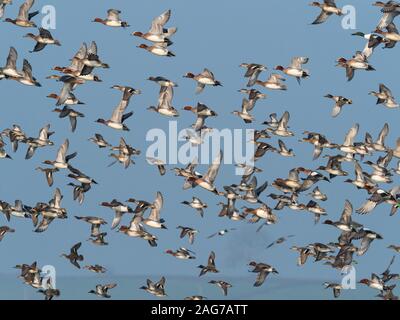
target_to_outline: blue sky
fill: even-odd
[[[368,130],[375,138],[386,121],[392,129],[386,143],[392,146],[399,135],[396,131],[398,110],[389,110],[375,104],[375,99],[367,94],[383,81],[397,95],[398,88],[394,70],[397,66],[398,48],[387,50],[377,49],[370,61],[377,72],[357,72],[353,82],[347,83],[344,69],[335,67],[335,60],[340,57],[349,57],[365,46],[364,39],[350,35],[356,31],[371,32],[381,16],[377,8],[364,1],[338,1],[338,5],[353,4],[357,10],[357,30],[343,30],[339,17],[333,16],[324,25],[310,26],[320,10],[308,6],[308,1],[248,1],[244,4],[225,0],[196,2],[172,1],[131,2],[116,0],[111,3],[99,0],[95,6],[85,2],[54,2],[57,12],[57,27],[51,34],[62,42],[62,47],[49,46],[41,52],[30,54],[35,42],[22,37],[29,31],[4,23],[0,29],[1,47],[0,60],[5,62],[10,45],[19,51],[19,66],[25,57],[32,63],[34,76],[42,83],[42,88],[26,87],[12,81],[0,81],[2,101],[0,129],[8,128],[17,122],[29,136],[36,136],[40,128],[49,122],[56,133],[51,137],[56,146],[38,150],[31,160],[24,160],[26,146],[22,145],[11,161],[1,160],[0,199],[10,202],[20,198],[28,205],[50,200],[56,187],[60,187],[64,196],[63,205],[68,209],[69,219],[54,221],[46,233],[36,235],[29,220],[13,218],[10,224],[17,232],[6,237],[0,244],[0,273],[14,274],[13,265],[37,260],[40,265],[50,264],[55,266],[59,276],[87,276],[89,271],[80,271],[58,256],[78,241],[84,242],[81,251],[87,263],[104,265],[115,275],[198,275],[197,264],[206,262],[210,250],[216,251],[216,263],[221,272],[218,276],[247,276],[247,263],[252,260],[270,263],[278,269],[282,278],[338,279],[337,271],[312,262],[300,268],[296,266],[297,254],[289,250],[289,246],[337,240],[338,232],[334,229],[320,224],[314,227],[312,214],[287,211],[277,212],[280,222],[255,234],[256,226],[217,218],[219,197],[198,188],[183,192],[181,179],[168,170],[166,176],[160,177],[156,169],[147,165],[143,155],[136,160],[137,164],[125,171],[119,164],[107,169],[110,160],[107,151],[100,150],[86,139],[99,132],[115,146],[122,135],[130,145],[145,151],[148,146],[145,137],[147,130],[154,128],[168,129],[168,119],[145,109],[157,102],[159,88],[146,78],[161,75],[179,83],[175,91],[174,104],[178,109],[201,101],[214,109],[220,116],[210,120],[207,125],[217,128],[263,128],[260,124],[271,113],[281,114],[287,110],[291,113],[290,126],[297,137],[285,139],[286,144],[295,150],[296,157],[291,159],[269,154],[256,164],[265,170],[257,178],[262,181],[285,177],[293,166],[316,168],[325,162],[321,160],[312,162],[312,146],[297,142],[304,130],[323,132],[332,141],[341,143],[348,129],[355,123],[360,123],[359,142]],[[162,215],[169,230],[153,231],[159,239],[158,248],[150,248],[146,242],[128,237],[107,229],[109,246],[99,247],[85,241],[89,234],[89,225],[74,219],[74,215],[102,216],[110,222],[114,212],[98,205],[101,201],[125,200],[131,197],[153,201],[157,191],[161,191],[165,199]],[[52,92],[59,92],[60,84],[46,78],[54,65],[66,65],[84,40],[88,43],[94,39],[98,44],[100,57],[112,67],[95,71],[104,82],[87,84],[76,89],[76,95],[87,104],[78,108],[86,117],[79,119],[76,133],[69,132],[69,123],[52,112],[54,101],[45,97]],[[269,98],[258,102],[254,112],[257,122],[247,126],[230,112],[241,107],[242,95],[236,91],[245,86],[244,70],[238,66],[243,62],[264,63],[270,70],[277,65],[288,65],[293,56],[308,56],[311,76],[299,86],[294,79],[287,79],[288,92],[266,92]],[[384,270],[392,254],[385,246],[398,243],[397,228],[398,216],[389,217],[389,206],[381,205],[370,215],[355,219],[383,235],[384,240],[374,242],[366,255],[358,258],[357,272],[360,277]],[[72,191],[67,185],[66,171],[56,174],[54,187],[48,188],[42,173],[34,170],[43,160],[54,158],[58,147],[66,138],[70,139],[70,151],[79,153],[71,163],[100,183],[90,190],[81,206],[72,200]],[[129,33],[137,30],[147,31],[153,18],[168,8],[173,9],[169,25],[179,27],[171,48],[176,58],[157,57],[135,47],[143,42]],[[135,114],[126,122],[131,131],[121,133],[93,122],[100,117],[108,118],[120,99],[119,91],[108,89],[115,84],[128,85],[142,90],[142,95],[133,97],[129,108]],[[366,199],[366,193],[357,191],[338,177],[332,184],[321,183],[320,187],[330,198],[323,205],[332,219],[338,218],[346,198],[357,208]],[[176,225],[193,226],[201,232],[191,249],[197,253],[197,260],[187,262],[174,259],[162,251],[188,245],[187,240],[180,240]],[[210,68],[224,87],[208,88],[200,95],[195,95],[195,82],[181,77],[187,72],[199,73],[205,67]],[[126,29],[114,29],[90,22],[95,16],[104,17],[110,6],[122,10],[122,18],[132,26]],[[332,102],[323,96],[328,93],[349,97],[354,101],[336,120],[330,117]],[[184,200],[190,200],[194,194],[209,204],[203,220],[191,209],[179,204]],[[223,166],[217,179],[218,187],[239,182],[232,166]],[[268,242],[286,234],[296,234],[290,242],[266,251]],[[205,239],[209,234],[227,226],[239,229],[223,238]],[[188,127],[194,120],[193,114],[182,111],[178,121],[179,128]],[[16,17],[20,0],[6,10],[6,17]],[[35,9],[47,5],[50,1],[36,1]],[[345,169],[353,175],[353,165],[345,163]],[[263,197],[267,194],[276,191],[270,186]],[[277,146],[277,138],[271,138],[271,143]],[[269,73],[264,73],[260,77],[263,81]],[[307,203],[308,199],[303,196],[300,202]],[[39,23],[41,16],[33,19]],[[266,200],[271,207],[273,202]]]

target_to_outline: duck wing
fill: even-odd
[[[115,21],[116,22],[120,21],[120,17],[119,16],[121,12],[120,10],[113,9],[109,9],[107,12],[107,20],[111,21]]]
[[[171,10],[167,10],[160,15],[153,19],[149,33],[157,35],[161,35],[163,32],[163,26],[167,23],[170,18],[171,14]]]
[[[359,124],[355,124],[348,132],[345,138],[345,140],[343,144],[343,146],[351,146],[353,143],[353,141],[358,132],[359,128]]]
[[[317,17],[312,23],[314,25],[323,23],[327,21],[328,19],[332,14],[331,12],[327,12],[323,10],[321,10],[321,12]]]
[[[153,221],[160,221],[160,212],[162,208],[163,204],[163,197],[161,193],[157,191],[157,195],[155,200],[153,203],[153,207],[148,218]]]
[[[16,70],[16,63],[18,56],[18,54],[15,48],[14,47],[10,47],[9,53],[7,59],[5,68],[9,68],[15,70]]]
[[[223,156],[223,152],[220,150],[218,154],[213,161],[213,162],[209,167],[207,173],[205,174],[204,179],[212,184],[213,184],[218,173],[221,163]]]

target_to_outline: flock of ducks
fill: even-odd
[[[313,145],[313,159],[325,158],[328,162],[314,170],[300,166],[290,169],[287,177],[275,179],[270,186],[280,192],[263,195],[270,183],[259,184],[256,174],[264,171],[257,166],[265,155],[272,152],[284,157],[294,157],[296,153],[286,145],[285,138],[296,136],[289,126],[290,114],[286,111],[279,116],[273,112],[263,124],[265,129],[255,131],[252,142],[256,145],[253,157],[256,165],[235,164],[244,171],[239,181],[218,188],[216,181],[223,158],[223,151],[218,152],[205,173],[196,172],[197,158],[185,167],[172,168],[173,172],[184,180],[183,189],[203,188],[220,198],[218,216],[232,221],[259,224],[258,231],[264,226],[279,223],[277,212],[286,209],[313,214],[315,225],[328,214],[321,204],[329,198],[323,191],[322,182],[331,182],[353,175],[342,167],[346,163],[354,168],[354,179],[349,178],[343,181],[367,193],[367,201],[354,211],[361,215],[371,214],[377,206],[390,205],[390,215],[394,215],[400,205],[400,188],[395,186],[389,190],[379,185],[393,183],[392,176],[400,174],[400,161],[393,169],[391,165],[393,158],[400,159],[400,139],[393,149],[384,142],[389,133],[389,125],[385,124],[376,140],[367,131],[363,140],[356,140],[361,128],[356,124],[347,132],[343,143],[332,142],[324,134],[306,131],[300,141]],[[152,247],[158,246],[158,237],[152,231],[167,232],[167,222],[161,217],[164,201],[162,192],[157,191],[153,200],[131,198],[125,201],[115,199],[100,204],[115,213],[109,230],[107,220],[96,216],[74,216],[77,220],[90,225],[90,243],[101,246],[107,245],[107,231],[114,230],[128,237],[144,240]],[[375,241],[381,241],[383,236],[353,219],[353,204],[345,199],[343,212],[336,222],[334,217],[324,218],[323,224],[336,228],[339,234],[338,240],[327,243],[313,243],[302,246],[292,246],[292,250],[298,253],[298,266],[304,265],[310,257],[328,267],[341,269],[354,264],[353,255],[363,256]],[[47,96],[54,100],[60,118],[69,118],[72,132],[77,129],[77,119],[85,116],[74,108],[84,104],[74,93],[84,83],[102,81],[93,71],[111,68],[100,56],[97,44],[93,41],[89,46],[84,42],[72,58],[69,66],[56,66],[52,69],[60,73],[47,77],[61,83],[60,93],[51,93]],[[271,90],[287,90],[286,77],[295,78],[299,84],[312,75],[304,67],[309,61],[309,57],[294,57],[287,67],[278,64],[265,82],[258,79],[268,68],[262,64],[250,63],[239,64],[245,69],[246,89],[238,90],[245,95],[241,110],[231,112],[248,124],[256,120],[251,113],[259,99],[266,99],[266,94],[256,90],[254,86]],[[375,71],[368,61],[376,47],[382,44],[387,48],[394,48],[400,36],[394,23],[395,18],[400,12],[400,4],[394,1],[374,3],[382,9],[383,17],[372,34],[354,33],[368,40],[365,48],[350,59],[338,58],[338,66],[345,68],[348,81],[352,80],[356,70]],[[59,223],[68,217],[67,209],[62,206],[63,194],[57,187],[51,200],[38,202],[32,207],[18,200],[12,203],[0,200],[0,210],[8,221],[15,218],[29,219],[38,233],[46,232],[52,223]],[[56,176],[63,172],[71,181],[73,199],[82,204],[86,195],[97,182],[94,178],[74,167],[73,160],[79,153],[69,153],[69,140],[65,139],[55,155],[55,160],[44,160],[37,170],[44,173],[48,186],[52,187]],[[17,152],[21,144],[27,145],[25,159],[33,159],[38,149],[55,145],[51,140],[53,133],[49,124],[40,129],[38,136],[30,136],[17,124],[0,132],[0,159],[12,159],[10,152]],[[150,43],[137,46],[157,56],[175,57],[174,53],[170,51],[171,39],[177,31],[177,27],[165,27],[171,17],[171,9],[153,19],[149,32],[133,31],[132,35]],[[128,86],[115,85],[111,88],[120,91],[120,101],[108,119],[100,118],[95,121],[99,124],[120,131],[129,131],[128,120],[134,112],[126,112],[131,99],[142,91]],[[21,71],[17,66],[19,53],[11,46],[5,66],[0,68],[0,80],[13,80],[26,86],[41,86],[40,82],[33,76],[32,65],[24,58]],[[120,163],[125,169],[135,164],[134,157],[141,156],[141,151],[131,146],[121,136],[119,145],[113,146],[100,133],[88,139],[101,149],[109,149],[113,164]],[[147,79],[160,86],[157,105],[147,108],[166,117],[178,117],[180,112],[172,105],[176,83],[162,76],[152,76]],[[35,263],[16,266],[24,283],[36,289],[49,300],[62,294],[49,280],[45,283],[39,266]],[[199,103],[195,106],[186,106],[182,109],[191,112],[197,117],[186,139],[194,145],[200,145],[205,134],[213,130],[204,124],[209,117],[218,117],[217,113],[204,104]],[[373,274],[370,279],[362,279],[360,283],[375,289],[381,299],[396,299],[393,281],[399,279],[400,275],[389,273],[395,258],[381,275]],[[195,93],[199,94],[207,87],[217,87],[223,85],[208,68],[198,73],[187,72],[184,77],[196,81]],[[17,18],[3,20],[19,27],[36,28],[34,18],[38,11],[31,12],[35,0],[26,0],[21,6]],[[274,266],[262,261],[248,261],[249,272],[256,274],[255,287],[261,286],[269,275],[275,276],[280,273]],[[50,45],[61,45],[48,30],[39,27],[38,34],[29,33],[25,36],[37,42],[32,52],[40,52]],[[313,24],[321,24],[333,15],[343,15],[333,0],[326,0],[322,3],[312,2],[312,6],[319,7],[322,11]],[[120,19],[121,10],[109,9],[106,18],[95,18],[93,22],[115,28],[130,28],[129,23]],[[379,103],[390,109],[399,107],[388,86],[380,83],[378,92],[369,92]],[[162,277],[157,283],[149,279],[141,289],[157,297],[166,297],[166,278]],[[78,242],[66,253],[60,255],[80,270],[85,257],[79,253],[82,243]],[[192,209],[202,218],[211,207],[197,196],[181,204]],[[216,264],[216,253],[212,250],[205,265],[199,265],[199,276],[221,273]],[[336,117],[353,102],[350,98],[326,94],[334,103],[332,116]],[[184,247],[165,250],[165,254],[181,260],[196,260],[196,253]],[[191,227],[178,225],[177,237],[187,239],[189,245],[193,244],[199,231]],[[110,290],[116,287],[116,283],[98,285],[88,293],[104,298],[111,298]],[[233,285],[217,277],[208,282],[220,288],[225,297]],[[161,177],[167,173],[166,164],[159,159],[147,158],[149,165],[157,167]],[[332,289],[336,299],[342,291],[341,284],[326,282],[324,287]],[[82,267],[94,273],[107,273],[106,267],[96,264]],[[17,230],[3,225],[0,229],[0,241]],[[229,228],[213,232],[208,238],[224,236],[238,228]],[[280,245],[295,235],[279,237],[266,248]],[[12,4],[11,0],[0,0],[0,19],[7,6]],[[266,142],[272,135],[279,138],[277,147]],[[194,295],[184,299],[200,300],[206,297]],[[400,253],[400,246],[390,244],[390,249]],[[235,206],[239,200],[248,204],[239,209]],[[332,150],[335,154],[321,156],[326,149]],[[12,151],[7,149],[4,137],[9,139]],[[267,197],[274,201],[274,207],[266,204]],[[308,202],[299,202],[302,195],[309,198]],[[124,226],[124,216],[128,216],[130,222]],[[370,156],[380,154],[375,163]]]

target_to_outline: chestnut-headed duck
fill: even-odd
[[[216,80],[215,79],[214,75],[211,71],[206,68],[205,67],[202,73],[196,75],[190,72],[187,73],[183,76],[186,78],[192,79],[196,81],[197,82],[196,93],[197,94],[201,93],[204,89],[206,85],[217,86],[222,86],[221,82]]]
[[[150,46],[145,44],[141,44],[138,46],[136,47],[143,49],[144,49],[153,54],[159,56],[175,57],[175,54],[169,50],[167,44],[165,43],[157,43],[155,44]]]
[[[171,14],[171,10],[167,10],[160,15],[153,19],[150,30],[146,34],[138,31],[132,33],[132,35],[136,36],[155,43],[165,43],[169,45],[171,43],[169,37],[176,33],[177,29],[174,27],[166,29],[165,30],[164,25],[169,21]]]
[[[361,52],[357,51],[355,55],[350,59],[348,60],[342,57],[337,60],[338,64],[336,65],[346,69],[346,76],[349,82],[353,79],[355,74],[355,70],[357,70],[375,71],[375,70],[369,63],[366,56]]]
[[[120,17],[121,11],[116,9],[110,9],[108,10],[107,11],[107,18],[105,19],[100,18],[96,18],[92,21],[95,22],[100,23],[107,26],[114,27],[121,27],[125,28],[130,26],[127,22],[121,20]]]
[[[305,57],[295,57],[293,58],[292,58],[290,66],[286,68],[280,65],[278,65],[275,69],[275,70],[279,70],[288,75],[296,78],[299,84],[300,84],[301,79],[303,79],[310,76],[309,71],[302,68],[302,64],[306,64],[309,62],[309,58]]]

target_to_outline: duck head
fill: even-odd
[[[276,70],[283,71],[285,68],[283,66],[279,65],[275,67],[274,70]]]
[[[138,31],[134,32],[131,34],[134,36],[140,37],[143,37],[143,33]]]
[[[182,77],[189,78],[194,78],[195,76],[193,73],[189,72],[187,73]]]

